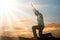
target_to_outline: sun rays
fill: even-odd
[[[5,30],[6,33],[6,31],[10,31],[14,36],[14,33],[16,33],[16,29],[14,29],[14,27],[18,27],[23,29],[26,30],[30,29],[31,28],[27,26],[30,26],[34,24],[33,22],[35,21],[33,21],[31,16],[33,15],[30,15],[30,14],[26,12],[21,9],[18,9],[19,3],[18,5],[17,0],[0,0],[0,34],[3,35],[5,34],[3,34]],[[19,17],[15,14],[21,15]],[[21,3],[20,6],[22,6],[23,7]],[[25,20],[22,19],[27,19]],[[29,22],[30,20],[30,24]],[[0,38],[1,40],[1,36]],[[22,20],[23,20],[23,21],[22,22]],[[26,22],[25,23],[25,21],[26,21]]]

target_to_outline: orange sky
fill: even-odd
[[[3,30],[2,33],[0,32],[0,34],[2,34],[3,36],[10,36],[11,37],[11,36],[17,36],[18,37],[18,36],[21,36],[21,37],[28,37],[30,38],[33,37],[33,33],[32,33],[32,26],[35,25],[36,23],[33,22],[33,23],[31,19],[28,18],[22,18],[20,21],[20,22],[22,22],[23,24],[25,24],[26,27],[27,27],[27,29],[26,28],[21,28],[25,26],[18,26],[19,21],[12,21],[12,23],[13,25],[12,26],[14,28],[15,32],[13,31],[13,33],[11,34],[10,33],[12,32],[12,30],[9,30],[9,28],[7,24],[6,21],[3,22],[3,27],[2,27]],[[56,27],[46,27],[44,28],[43,33],[47,33],[50,32],[51,30],[56,30],[60,28],[56,28]],[[7,34],[9,34],[7,35]],[[12,34],[14,34],[12,35]],[[50,30],[50,31],[49,31]],[[56,34],[55,35],[56,35]],[[29,36],[30,35],[30,36]]]

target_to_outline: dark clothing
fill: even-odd
[[[37,28],[39,32],[40,33],[38,33],[40,38],[41,36],[42,38],[42,34],[44,26],[40,25],[37,25],[32,27],[33,33],[35,38],[38,38],[36,31]]]

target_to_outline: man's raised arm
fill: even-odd
[[[37,17],[39,14],[38,10],[36,10],[33,6],[32,4],[33,13],[34,12]]]

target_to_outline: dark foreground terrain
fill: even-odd
[[[0,40],[34,40],[34,38],[27,38],[21,37],[15,38],[17,37],[1,37]],[[51,40],[52,38],[42,38],[38,38],[38,40]],[[53,38],[53,39],[53,40],[56,39],[57,40],[57,38]]]
[[[18,37],[12,37],[0,36],[0,40],[34,40],[34,38],[30,38]],[[42,38],[38,38],[38,40],[49,40],[53,38],[53,40],[55,39],[58,40],[58,39],[52,36],[51,33],[47,33],[49,34],[43,34]]]

